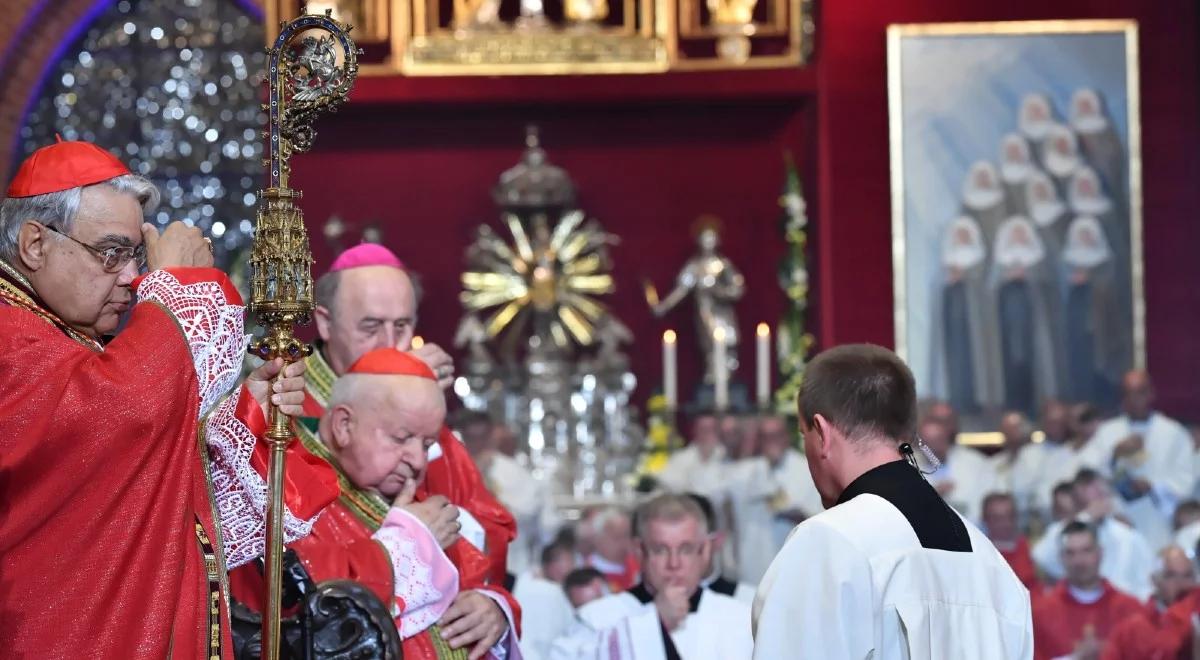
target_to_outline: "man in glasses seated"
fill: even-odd
[[[549,657],[554,660],[596,657],[598,648],[606,651],[605,657],[633,660],[656,658],[698,660],[742,660],[751,658],[750,606],[731,597],[702,587],[701,583],[710,569],[713,549],[706,515],[690,494],[662,494],[640,505],[635,514],[636,552],[642,567],[642,581],[628,590],[587,603],[576,612],[580,620],[567,635],[556,641]]]
[[[13,657],[164,658],[230,658],[228,615],[222,587],[226,565],[248,561],[263,551],[266,447],[261,442],[268,398],[287,414],[298,414],[303,400],[303,366],[272,362],[253,373],[236,395],[224,398],[240,375],[244,346],[242,301],[224,274],[214,268],[211,247],[197,229],[173,222],[162,234],[141,220],[160,195],[154,186],[94,144],[62,141],[36,151],[20,168],[0,205],[0,503],[0,648]],[[296,448],[288,465],[285,527],[290,540],[306,534],[319,511],[337,495],[336,478],[329,466]],[[128,321],[121,333],[111,337],[128,311]],[[204,418],[204,444],[197,434]]]

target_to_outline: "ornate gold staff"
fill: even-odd
[[[295,338],[292,326],[308,322],[313,308],[311,253],[301,211],[294,203],[302,194],[288,187],[291,154],[309,151],[315,135],[311,122],[322,112],[335,111],[346,99],[356,77],[358,50],[347,34],[352,28],[333,19],[329,10],[324,16],[305,15],[281,24],[281,32],[269,51],[267,80],[269,89],[267,144],[270,186],[260,193],[256,230],[250,259],[251,287],[250,309],[266,333],[250,345],[249,352],[265,360],[282,358],[287,365],[311,354],[312,348]],[[262,659],[279,659],[284,506],[283,491],[285,448],[293,436],[288,419],[278,408],[269,407],[267,439],[271,448],[268,467],[267,538],[266,558],[267,609],[262,622]]]

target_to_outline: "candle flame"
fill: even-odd
[[[762,337],[766,337],[770,336],[770,326],[766,323],[758,323],[756,331],[758,336]]]
[[[425,343],[423,337],[419,336],[414,336],[411,341],[411,347],[414,351],[423,347]]]
[[[716,342],[720,343],[724,343],[726,335],[725,328],[721,327],[716,327],[713,332],[713,337]]]
[[[664,343],[670,344],[674,344],[677,339],[676,331],[669,329],[663,333],[663,339]]]

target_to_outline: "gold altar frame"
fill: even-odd
[[[622,6],[623,25],[597,25],[587,32],[562,29],[484,32],[457,36],[453,28],[440,27],[439,0],[359,0],[358,5],[364,15],[354,33],[359,42],[382,45],[390,53],[384,62],[360,62],[360,76],[464,76],[616,74],[645,74],[679,70],[727,70],[799,67],[807,63],[815,30],[811,0],[757,0],[769,6],[767,21],[748,24],[746,33],[751,43],[761,39],[775,40],[768,54],[752,54],[748,59],[736,62],[709,55],[689,55],[689,46],[721,36],[713,25],[701,25],[702,0],[609,0]],[[293,17],[303,0],[266,0],[266,36],[269,43],[278,33],[279,22]],[[505,61],[493,56],[496,51],[516,51],[534,42],[563,56],[543,61]],[[432,47],[450,51],[464,48],[463,61],[424,61],[417,52]],[[595,49],[607,49],[606,55],[594,56]],[[337,2],[308,2],[323,7]],[[571,56],[582,51],[592,53],[582,57]]]
[[[1128,120],[1127,138],[1128,148],[1127,166],[1129,193],[1130,270],[1131,278],[1133,367],[1146,368],[1141,137],[1138,62],[1138,26],[1136,20],[1112,19],[916,24],[896,24],[888,26],[887,35],[891,209],[895,347],[901,359],[910,360],[909,294],[907,282],[909,247],[907,242],[908,220],[905,216],[907,199],[904,166],[904,87],[901,46],[907,40],[931,37],[1004,37],[1008,36],[1114,34],[1124,37],[1124,58],[1125,108]]]

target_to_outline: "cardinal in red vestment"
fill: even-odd
[[[62,142],[36,151],[20,168],[0,206],[0,549],[0,654],[7,658],[191,659],[231,657],[224,570],[263,552],[264,444],[259,442],[268,397],[286,412],[297,413],[302,399],[302,364],[291,365],[278,379],[281,363],[270,363],[256,371],[236,394],[226,397],[240,374],[244,344],[242,302],[224,274],[212,268],[211,247],[196,229],[174,222],[162,233],[142,222],[143,210],[157,202],[158,190],[99,147],[81,142]],[[328,465],[296,446],[288,474],[286,535],[293,540],[307,533],[320,510],[337,495],[335,475]],[[112,336],[129,310],[124,329]]]
[[[1158,564],[1152,576],[1155,592],[1143,607],[1142,611],[1127,618],[1110,633],[1104,647],[1103,660],[1172,660],[1177,658],[1187,639],[1190,627],[1168,615],[1169,608],[1187,596],[1196,585],[1194,565],[1183,550],[1175,545],[1160,551]]]
[[[445,403],[430,367],[410,354],[391,348],[372,351],[361,357],[335,385],[310,450],[329,459],[338,470],[343,494],[315,524],[311,535],[291,545],[314,580],[352,579],[372,589],[385,603],[392,604],[406,660],[432,660],[440,658],[518,658],[518,604],[502,586],[486,583],[489,566],[486,556],[460,536],[459,511],[443,496],[430,494],[423,481],[428,463],[427,455],[444,423]],[[235,598],[258,610],[261,575],[247,567],[231,574]]]
[[[307,360],[305,418],[300,420],[300,436],[311,444],[316,438],[317,421],[325,413],[335,380],[366,352],[381,348],[395,348],[412,353],[430,366],[444,390],[453,383],[453,365],[450,357],[433,343],[425,343],[417,349],[412,349],[417,302],[412,281],[400,260],[385,247],[375,244],[361,244],[342,253],[315,286],[316,309],[314,314],[321,341]],[[488,489],[468,451],[447,426],[441,427],[431,453],[424,485],[428,493],[442,495],[466,513],[463,535],[486,554],[489,561],[488,581],[503,585],[507,561],[507,549],[517,532],[514,518]],[[480,534],[471,533],[482,527]]]
[[[1031,555],[1027,538],[1019,533],[1015,500],[1010,493],[992,493],[984,498],[981,508],[984,527],[989,538],[1019,579],[1035,599],[1043,590]]]
[[[1135,598],[1119,591],[1099,576],[1101,552],[1095,530],[1085,523],[1076,521],[1066,525],[1060,537],[1060,554],[1066,573],[1064,580],[1033,602],[1033,615],[1035,658],[1049,660],[1077,653],[1083,657],[1098,657],[1109,634],[1126,618],[1142,611],[1142,606]]]

